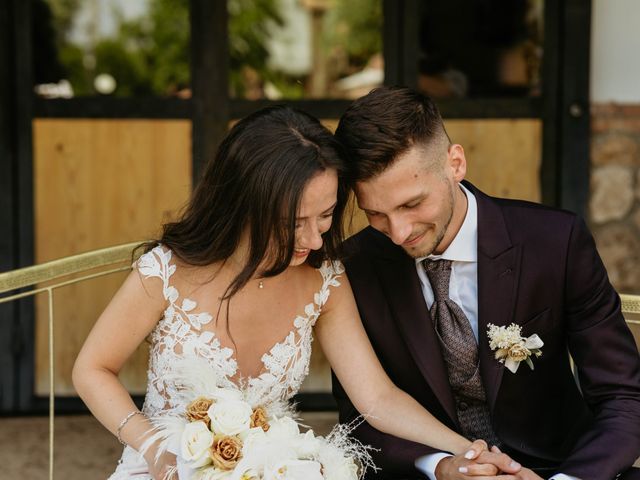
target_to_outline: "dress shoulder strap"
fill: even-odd
[[[325,306],[330,294],[330,287],[338,288],[341,284],[339,280],[345,270],[342,262],[335,260],[333,261],[324,261],[318,270],[321,273],[323,281],[320,291],[314,295],[314,302],[320,307]]]
[[[159,244],[151,250],[143,254],[133,265],[145,278],[158,278],[162,280],[163,284],[163,294],[165,299],[172,305],[178,300],[178,292],[174,287],[170,285],[170,277],[176,272],[176,265],[171,263],[172,258],[172,254],[171,250]]]

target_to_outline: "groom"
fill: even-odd
[[[516,478],[591,479],[611,480],[623,471],[623,478],[640,478],[639,470],[629,468],[640,455],[640,360],[635,342],[621,315],[619,297],[611,286],[588,229],[577,215],[531,203],[490,197],[465,180],[466,162],[463,146],[451,144],[434,102],[409,88],[384,88],[377,89],[353,103],[340,120],[336,135],[350,153],[355,194],[371,225],[347,242],[351,254],[345,264],[363,322],[378,357],[392,380],[445,424],[469,438],[483,438],[523,465]],[[363,423],[354,434],[364,443],[380,449],[376,459],[382,478],[422,478],[414,463],[432,479],[464,478],[466,459],[387,435]],[[358,415],[334,378],[334,390],[343,423]],[[520,337],[530,339],[528,350],[519,343]],[[539,357],[531,350],[542,343]],[[578,384],[568,354],[575,362]],[[495,358],[499,348],[502,361]]]

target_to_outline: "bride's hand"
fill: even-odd
[[[169,452],[165,452],[160,455],[156,462],[155,453],[151,454],[145,455],[149,468],[149,473],[154,480],[178,480],[177,472],[175,471],[176,463],[176,455]]]
[[[521,467],[518,463],[513,461],[509,456],[503,453],[495,446],[489,450],[487,443],[483,440],[475,440],[469,447],[468,451],[464,454],[464,458],[471,461],[464,466],[465,471],[458,470],[465,475],[472,476],[493,476],[501,473],[506,474],[514,474],[520,471]]]
[[[454,479],[467,478],[471,476],[493,477],[501,473],[503,474],[512,475],[520,471],[521,466],[515,462],[508,456],[495,447],[488,451],[486,442],[482,440],[477,440],[470,444],[464,453],[444,458],[437,464],[435,477],[439,479]]]
[[[472,442],[464,455],[464,457],[470,460],[477,459],[483,451],[489,451],[488,445],[483,439],[479,439]]]

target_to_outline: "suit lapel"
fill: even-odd
[[[410,352],[422,374],[454,423],[457,422],[453,397],[439,343],[434,331],[415,268],[415,261],[402,252],[390,258],[379,257],[375,259],[376,269],[387,294],[387,299],[396,323],[399,327]]]
[[[520,267],[521,249],[520,245],[512,245],[501,209],[497,203],[469,184],[465,184],[476,196],[478,207],[478,320],[480,369],[487,396],[489,407],[493,409],[505,367],[495,359],[494,352],[490,350],[487,334],[487,324],[505,326],[513,322]]]

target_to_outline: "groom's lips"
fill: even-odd
[[[413,238],[413,239],[406,241],[401,245],[404,247],[409,247],[413,246],[421,241],[424,236],[425,236],[426,232],[424,232],[418,236]]]

